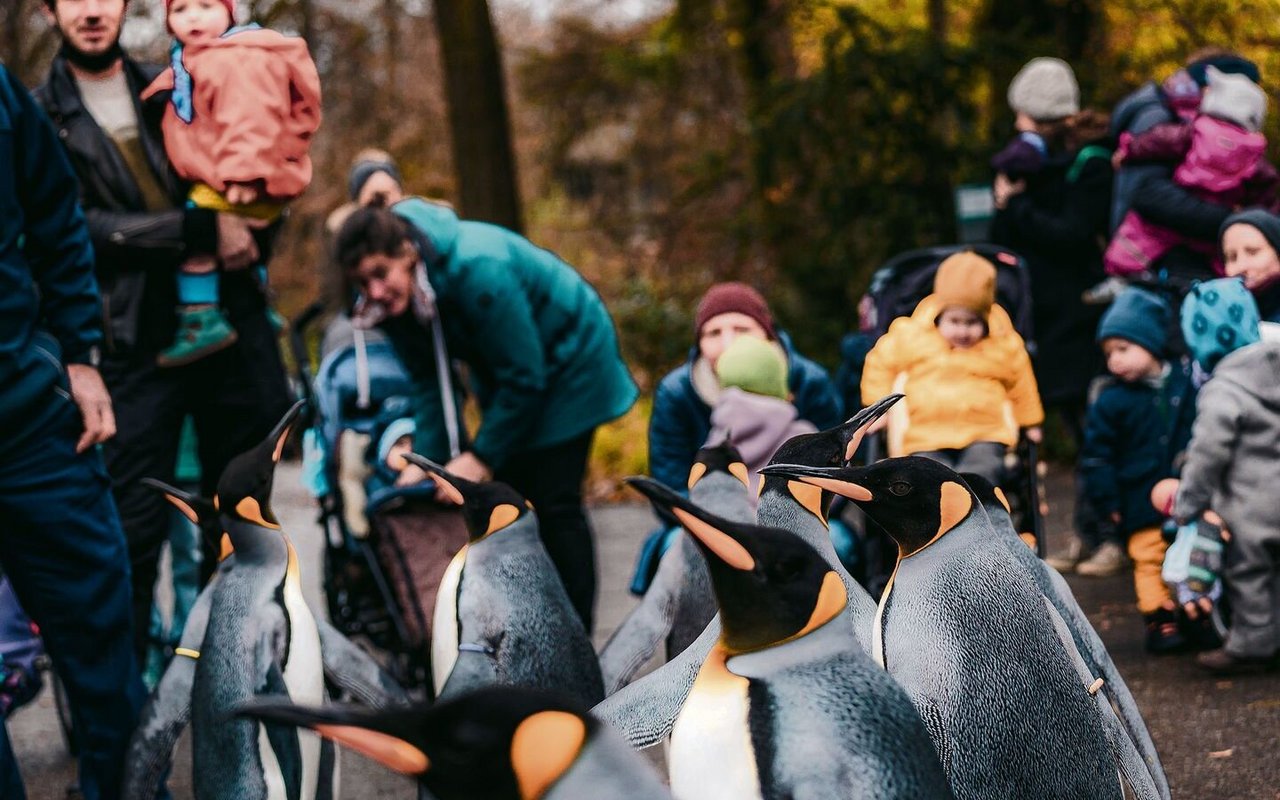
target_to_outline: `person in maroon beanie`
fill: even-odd
[[[683,491],[696,453],[704,444],[711,429],[710,415],[720,390],[714,367],[726,347],[738,336],[752,336],[775,343],[788,361],[788,386],[800,418],[813,423],[819,430],[832,427],[843,421],[840,399],[831,378],[823,368],[795,351],[786,333],[778,330],[765,298],[756,290],[745,283],[731,282],[712,285],[699,302],[695,316],[695,343],[686,362],[666,375],[657,388],[649,428],[650,474],[675,490]]]

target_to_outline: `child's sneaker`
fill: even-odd
[[[157,364],[162,367],[174,367],[192,363],[233,345],[238,339],[238,335],[217,306],[206,304],[179,307],[179,325],[174,344],[157,355]]]
[[[1165,609],[1158,609],[1157,611],[1144,615],[1146,630],[1145,646],[1147,651],[1155,655],[1160,655],[1180,652],[1186,648],[1187,642],[1180,629],[1176,612]]]
[[[1044,559],[1046,564],[1060,573],[1071,573],[1083,559],[1085,550],[1084,542],[1080,537],[1073,535],[1069,539],[1065,549]]]
[[[1093,577],[1106,577],[1118,574],[1127,566],[1128,560],[1120,546],[1116,542],[1106,541],[1096,549],[1090,557],[1077,565],[1075,570],[1078,575]]]

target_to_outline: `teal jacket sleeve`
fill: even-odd
[[[540,334],[528,298],[519,283],[513,279],[506,264],[494,259],[479,259],[466,265],[459,289],[458,306],[464,310],[471,350],[482,354],[492,381],[492,392],[482,411],[482,421],[471,449],[489,467],[496,470],[532,436],[539,420],[547,386],[547,366]]]

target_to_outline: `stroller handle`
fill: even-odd
[[[291,323],[289,329],[289,343],[295,366],[297,381],[310,408],[314,408],[314,402],[312,382],[313,375],[310,365],[310,355],[307,349],[305,335],[307,330],[325,313],[326,305],[323,300],[315,300],[302,311]]]

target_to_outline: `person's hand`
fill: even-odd
[[[116,424],[109,394],[97,369],[91,366],[79,364],[67,365],[67,370],[71,395],[81,413],[84,429],[76,445],[76,453],[82,453],[90,448],[111,438],[116,434]]]
[[[471,452],[464,452],[451,460],[446,465],[447,471],[463,479],[478,483],[490,481],[493,475],[489,467]]]
[[[995,207],[1001,210],[1005,208],[1012,197],[1025,191],[1026,187],[1025,180],[1012,181],[1005,173],[998,173],[993,183],[993,194]]]
[[[256,265],[260,257],[260,252],[252,234],[253,230],[264,228],[268,223],[263,220],[252,220],[232,213],[218,212],[217,217],[218,250],[217,255],[225,270],[232,271],[240,270]]]
[[[1043,439],[1043,429],[1039,426],[1033,426],[1025,429],[1026,438],[1031,442],[1038,445],[1042,443]]]
[[[413,485],[421,482],[431,476],[428,472],[415,464],[409,463],[399,474],[395,482],[396,487],[403,487]]]
[[[226,187],[225,196],[227,202],[233,205],[248,205],[257,201],[259,194],[257,188],[250,184],[230,183]]]

